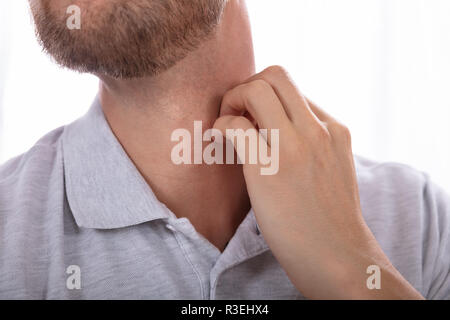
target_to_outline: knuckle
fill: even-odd
[[[347,143],[351,143],[352,141],[352,137],[351,132],[348,127],[343,126],[341,134],[343,138],[344,138]]]
[[[324,125],[320,124],[316,126],[314,126],[313,130],[313,134],[316,139],[316,141],[323,143],[325,142],[329,142],[331,139],[331,135],[330,133]]]
[[[269,66],[265,71],[266,73],[271,74],[277,76],[288,76],[288,74],[287,70],[283,67],[279,65]]]
[[[329,125],[330,129],[336,137],[337,137],[342,141],[346,142],[347,143],[351,143],[352,137],[351,138],[351,133],[348,127],[340,123],[336,122],[334,123]]]
[[[259,79],[251,82],[247,84],[246,88],[248,97],[252,100],[259,97],[266,92],[271,89],[271,86],[266,81]]]
[[[259,93],[268,89],[271,87],[266,81],[261,79],[257,79],[249,83],[249,86],[250,90],[255,91],[253,92]]]

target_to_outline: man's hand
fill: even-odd
[[[348,129],[320,109],[301,94],[282,67],[271,67],[226,93],[222,101],[221,114],[215,125],[226,136],[226,129],[256,130],[261,129],[279,129],[279,172],[272,176],[261,175],[261,165],[244,164],[243,168],[249,194],[258,224],[267,243],[292,282],[305,297],[312,299],[422,299],[421,295],[408,283],[392,265],[381,249],[365,222],[361,212],[358,188],[351,145],[351,138]],[[382,290],[369,290],[366,285],[367,278],[366,269],[374,264],[381,268]],[[268,138],[267,146],[270,151],[271,142]]]

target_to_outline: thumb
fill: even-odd
[[[242,116],[236,116],[226,115],[228,116],[223,116],[217,119],[214,125],[214,128],[220,131],[227,142],[232,144],[238,156],[239,164],[258,164],[258,146],[259,134],[257,130],[250,120]]]

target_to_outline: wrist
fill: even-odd
[[[380,248],[373,248],[376,250],[363,251],[359,251],[346,258],[344,263],[339,261],[332,265],[335,272],[335,281],[332,285],[337,295],[331,299],[359,300],[390,300],[423,299],[421,295],[398,271],[390,262]]]

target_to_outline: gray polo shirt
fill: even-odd
[[[165,205],[158,201],[114,136],[105,119],[97,98],[87,115],[73,123],[50,133],[40,140],[31,150],[0,167],[0,298],[13,299],[212,299],[302,299],[302,294],[296,290],[274,257],[258,230],[253,212],[249,213],[222,254],[196,231],[187,219],[178,219]],[[423,174],[403,165],[375,163],[358,157],[356,163],[364,217],[384,251],[398,270],[425,297],[435,299],[450,299],[450,198]]]

